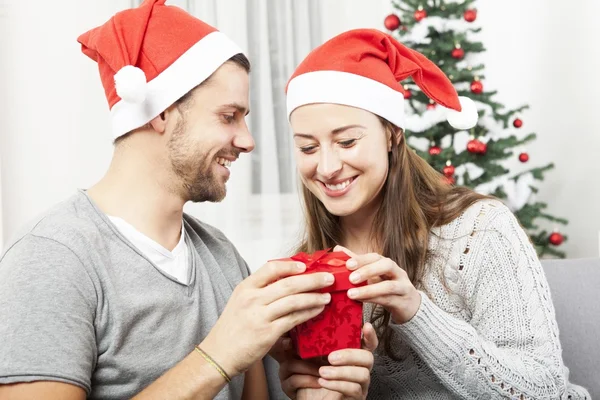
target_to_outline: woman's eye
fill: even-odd
[[[342,147],[347,148],[352,147],[355,143],[356,145],[357,139],[348,139],[350,140],[340,141],[339,143]]]
[[[308,146],[300,147],[299,150],[303,153],[307,154],[311,154],[316,150],[316,146],[312,145]]]

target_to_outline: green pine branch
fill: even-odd
[[[544,173],[553,169],[555,168],[554,163],[550,163],[545,166],[541,167],[535,167],[521,172],[513,176],[511,179],[516,181],[519,177],[528,173],[531,173],[534,179],[541,181],[544,179]]]
[[[415,150],[417,154],[428,162],[432,167],[441,172],[449,159],[455,168],[465,165],[477,166],[483,170],[480,176],[471,179],[467,168],[460,177],[464,186],[475,188],[501,177],[506,177],[515,181],[525,174],[531,173],[535,181],[542,181],[546,173],[554,168],[553,162],[542,166],[533,166],[516,172],[510,171],[501,165],[503,161],[515,156],[518,148],[537,139],[536,133],[530,133],[521,137],[514,134],[513,125],[516,118],[522,118],[523,113],[530,107],[525,104],[513,109],[508,109],[502,104],[495,100],[497,90],[487,87],[484,65],[473,60],[473,56],[486,51],[485,45],[476,39],[482,28],[476,24],[472,25],[465,21],[464,29],[456,29],[440,31],[428,26],[424,43],[419,43],[409,40],[412,28],[421,22],[416,21],[415,13],[420,7],[427,12],[426,18],[438,17],[450,20],[464,20],[465,11],[475,8],[476,0],[465,0],[458,3],[441,0],[391,0],[401,21],[401,26],[394,34],[399,40],[415,50],[420,52],[441,68],[455,85],[460,96],[470,97],[480,105],[479,110],[480,122],[467,133],[487,143],[486,154],[472,154],[466,150],[454,149],[454,136],[456,132],[445,120],[420,132],[407,132],[406,135],[425,139],[441,148],[440,154],[432,156],[428,151]],[[565,257],[565,253],[549,243],[550,232],[540,229],[538,225],[540,221],[564,225],[569,224],[566,219],[553,216],[546,212],[547,204],[532,200],[514,213],[528,234],[540,257]],[[411,97],[407,102],[414,113],[421,115],[425,112],[430,100],[415,83],[408,79],[402,82],[411,91]],[[500,185],[490,194],[506,202],[508,196]],[[483,93],[476,94],[471,91],[471,85],[478,79],[483,85]],[[466,56],[461,59],[456,59],[451,56],[458,44]],[[488,126],[484,123],[490,118],[497,122],[497,126]],[[450,134],[450,146],[442,147],[445,142]],[[538,187],[530,185],[532,192],[537,193]]]

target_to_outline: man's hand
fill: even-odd
[[[255,362],[263,358],[279,338],[294,327],[318,315],[330,301],[331,297],[329,293],[318,293],[319,290],[333,284],[334,276],[329,273],[318,273],[299,275],[306,270],[305,264],[293,262],[269,262],[237,286],[218,321],[200,346],[206,352],[232,377],[245,371]]]

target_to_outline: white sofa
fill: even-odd
[[[550,288],[560,332],[560,338],[563,349],[563,358],[566,365],[570,370],[570,381],[585,387],[593,398],[600,398],[600,258],[585,259],[543,260],[542,263]]]

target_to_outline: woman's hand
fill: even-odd
[[[351,257],[346,264],[348,269],[354,271],[350,276],[350,281],[355,284],[367,282],[366,286],[350,289],[347,294],[351,299],[381,305],[390,313],[395,323],[402,324],[411,320],[420,308],[421,299],[420,294],[410,281],[405,271],[392,260],[375,253],[370,253],[358,256],[342,246],[336,246],[334,251],[343,251]]]
[[[343,399],[362,400],[366,398],[370,381],[370,372],[374,363],[374,358],[372,352],[378,347],[378,340],[374,328],[369,322],[363,326],[363,349],[346,349],[333,352],[328,357],[326,362],[319,362],[315,360],[301,360],[294,355],[288,338],[280,341],[270,354],[280,362],[280,378],[284,392],[292,399],[301,400],[339,400]]]

